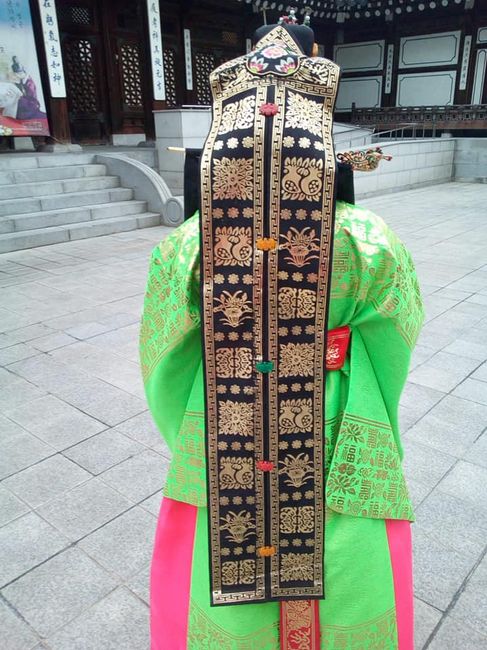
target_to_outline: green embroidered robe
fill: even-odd
[[[330,329],[349,324],[352,332],[349,356],[342,370],[329,371],[326,376],[325,437],[326,505],[334,511],[359,517],[413,519],[413,512],[401,466],[402,452],[398,420],[398,403],[407,375],[411,353],[423,320],[423,308],[413,263],[407,249],[378,216],[363,208],[337,201],[329,324]],[[173,454],[165,490],[168,497],[198,506],[206,506],[203,373],[201,361],[199,274],[199,223],[196,215],[183,224],[153,250],[143,311],[140,344],[141,364],[148,403],[155,421]]]

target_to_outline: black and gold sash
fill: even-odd
[[[284,25],[269,31],[252,53],[220,66],[211,75],[214,109],[212,126],[201,157],[201,261],[203,344],[206,386],[206,425],[212,597],[213,605],[272,600],[320,598],[324,596],[324,400],[327,315],[335,196],[335,159],[332,140],[332,117],[340,69],[330,60],[306,57]]]

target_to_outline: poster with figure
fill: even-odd
[[[0,0],[0,136],[10,135],[17,136],[49,135],[49,130],[36,51],[29,0]]]

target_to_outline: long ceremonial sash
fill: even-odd
[[[304,57],[286,30],[279,26],[262,39],[254,53],[223,66],[212,75],[215,114],[201,160],[201,258],[203,355],[206,385],[206,430],[212,605],[261,601],[324,598],[323,569],[324,541],[324,409],[326,334],[335,196],[335,161],[332,139],[332,115],[338,83],[338,67],[330,61]]]

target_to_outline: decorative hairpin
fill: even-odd
[[[291,9],[288,15],[285,15],[280,18],[278,24],[298,24],[298,20],[296,16],[296,11],[295,9]]]
[[[351,165],[354,171],[373,171],[378,167],[380,160],[384,160],[388,161],[392,159],[392,156],[384,154],[380,147],[376,147],[365,150],[367,151],[360,150],[338,153],[336,157],[341,162],[346,163]]]

